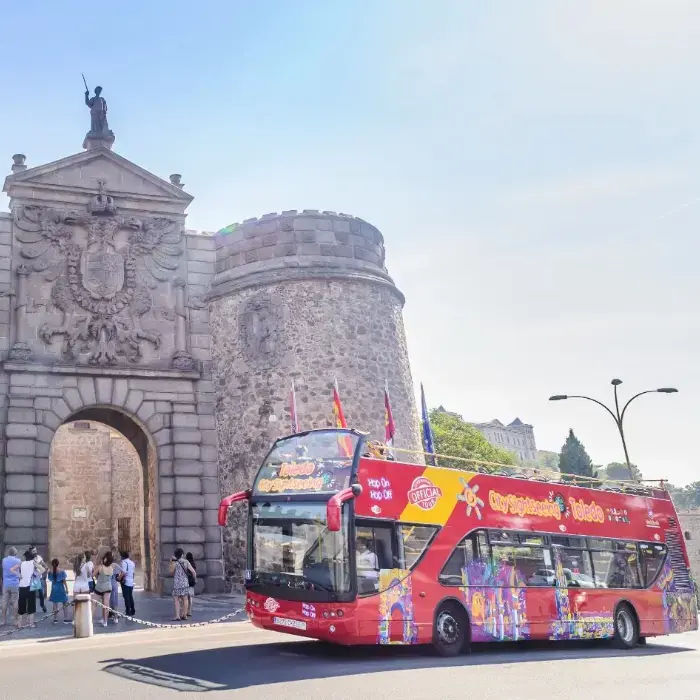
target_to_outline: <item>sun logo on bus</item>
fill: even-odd
[[[480,508],[484,507],[484,501],[476,495],[479,490],[479,485],[477,484],[471,487],[468,484],[461,476],[459,480],[463,488],[462,493],[457,495],[457,499],[466,503],[466,515],[470,516],[473,510],[480,521],[482,518],[482,514]]]

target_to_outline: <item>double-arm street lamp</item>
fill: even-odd
[[[614,388],[615,411],[600,401],[591,397],[579,395],[554,395],[549,397],[549,401],[558,401],[573,398],[583,399],[591,401],[599,405],[611,415],[617,426],[623,445],[626,463],[631,479],[635,478],[632,470],[625,438],[623,426],[623,421],[626,410],[632,401],[645,394],[652,393],[677,393],[678,389],[670,387],[664,387],[656,389],[642,391],[634,395],[628,400],[620,412],[617,388],[623,381],[619,379],[612,379],[611,382]]]

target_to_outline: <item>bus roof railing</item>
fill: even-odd
[[[471,458],[467,458],[439,453],[433,453],[390,446],[377,441],[367,442],[370,449],[370,456],[381,458],[393,453],[401,453],[420,456],[424,458],[434,458],[437,466],[450,469],[461,469],[450,464],[440,464],[440,460],[458,461],[471,466],[478,472],[499,476],[505,476],[549,483],[555,483],[593,488],[598,490],[613,491],[633,495],[653,495],[654,490],[661,490],[667,493],[666,479],[616,480],[562,473],[558,471],[539,467],[508,464]],[[372,450],[377,450],[378,454],[372,454]]]

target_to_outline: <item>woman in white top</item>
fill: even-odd
[[[18,608],[19,617],[18,620],[18,627],[35,627],[34,618],[36,610],[36,591],[31,590],[32,577],[35,573],[34,555],[29,549],[24,554],[25,560],[21,562],[20,567],[19,597]],[[23,624],[23,619],[26,619],[26,624]]]
[[[74,595],[80,593],[89,593],[89,569],[86,563],[84,554],[80,554],[75,557],[73,565],[75,576],[73,591]]]

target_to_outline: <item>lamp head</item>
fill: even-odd
[[[551,401],[555,401],[564,400],[568,398],[568,396],[566,395],[554,395],[549,397],[550,402]]]
[[[614,386],[617,386],[623,383],[622,380],[618,379],[619,378],[615,378],[611,380],[611,384]]]
[[[662,388],[658,388],[656,391],[660,393],[677,393],[678,389],[671,387],[664,387]]]

